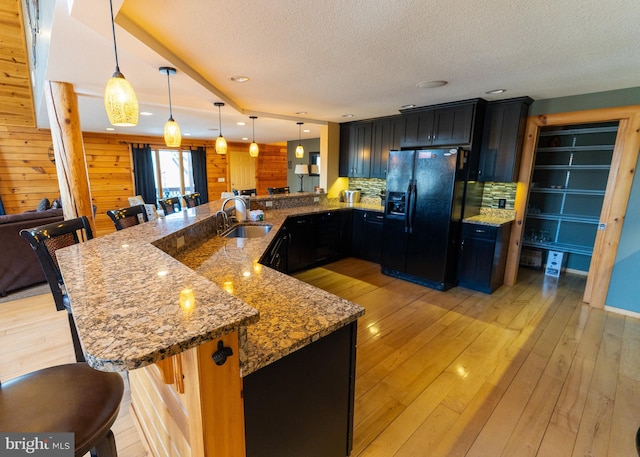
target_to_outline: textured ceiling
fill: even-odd
[[[217,137],[218,115],[211,102],[222,100],[228,104],[223,110],[223,134],[233,141],[251,135],[249,115],[257,112],[256,139],[264,143],[298,138],[295,122],[301,118],[310,129],[302,138],[318,136],[321,122],[345,122],[344,114],[351,113],[356,120],[398,113],[400,106],[411,103],[419,106],[478,97],[489,100],[527,95],[541,99],[640,86],[640,11],[636,0],[598,1],[588,0],[542,1],[504,0],[393,0],[312,0],[191,0],[184,2],[161,0],[115,0],[120,69],[132,83],[144,109],[155,113],[127,132],[159,134],[168,115],[166,80],[157,68],[168,65],[179,69],[171,81],[174,117],[185,131],[200,139]],[[79,94],[83,129],[103,131],[107,125],[101,105],[103,87],[114,67],[107,0],[75,0],[69,3],[59,0],[53,25],[47,79],[73,82]],[[450,83],[437,89],[418,89],[418,82],[444,79]],[[246,75],[251,79],[242,85],[229,80],[232,75]],[[501,87],[508,92],[494,97],[485,92]],[[245,120],[248,126],[236,127],[237,120]]]

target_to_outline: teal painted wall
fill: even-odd
[[[632,105],[640,105],[640,87],[639,87],[572,96],[550,99],[536,100],[530,105],[529,115],[537,115],[596,109]]]
[[[300,190],[300,177],[294,173],[295,165],[299,163],[309,164],[310,159],[309,154],[311,152],[320,152],[320,138],[313,138],[311,139],[304,139],[301,141],[295,140],[287,142],[288,159],[287,180],[291,192],[296,192]],[[308,192],[313,192],[315,186],[319,185],[319,176],[303,176],[303,191]],[[298,160],[295,156],[295,150],[298,144],[302,144],[304,151],[304,157]]]

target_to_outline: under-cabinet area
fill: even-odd
[[[534,250],[541,252],[549,250],[566,253],[566,269],[588,272],[601,213],[618,127],[618,122],[540,128],[523,235],[523,251],[528,255]]]

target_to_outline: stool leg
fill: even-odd
[[[95,447],[90,450],[91,457],[117,457],[117,453],[115,439],[113,432],[110,429],[107,434],[97,443]]]
[[[77,331],[74,319],[72,313],[68,312],[69,325],[76,359],[77,362],[86,362]]]

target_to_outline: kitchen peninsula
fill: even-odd
[[[222,204],[220,200],[57,251],[76,322],[88,363],[96,369],[129,372],[133,413],[149,447],[155,455],[269,455],[270,439],[280,446],[296,446],[318,427],[317,443],[326,442],[327,427],[336,429],[335,411],[323,410],[310,394],[337,395],[342,411],[341,435],[332,445],[341,440],[338,456],[349,454],[352,424],[356,321],[365,312],[361,307],[264,266],[257,262],[288,215],[334,209],[340,206],[318,205],[266,211],[265,223],[272,224],[272,230],[262,238],[225,238],[215,235],[213,216]],[[274,390],[283,385],[287,413],[306,429],[279,429],[281,437],[266,436],[263,432],[286,417],[272,418],[264,417],[278,400]],[[300,423],[307,406],[313,411]],[[315,376],[323,380],[323,385],[313,385]],[[326,397],[324,403],[333,403],[334,397]],[[327,389],[324,382],[334,382]]]

